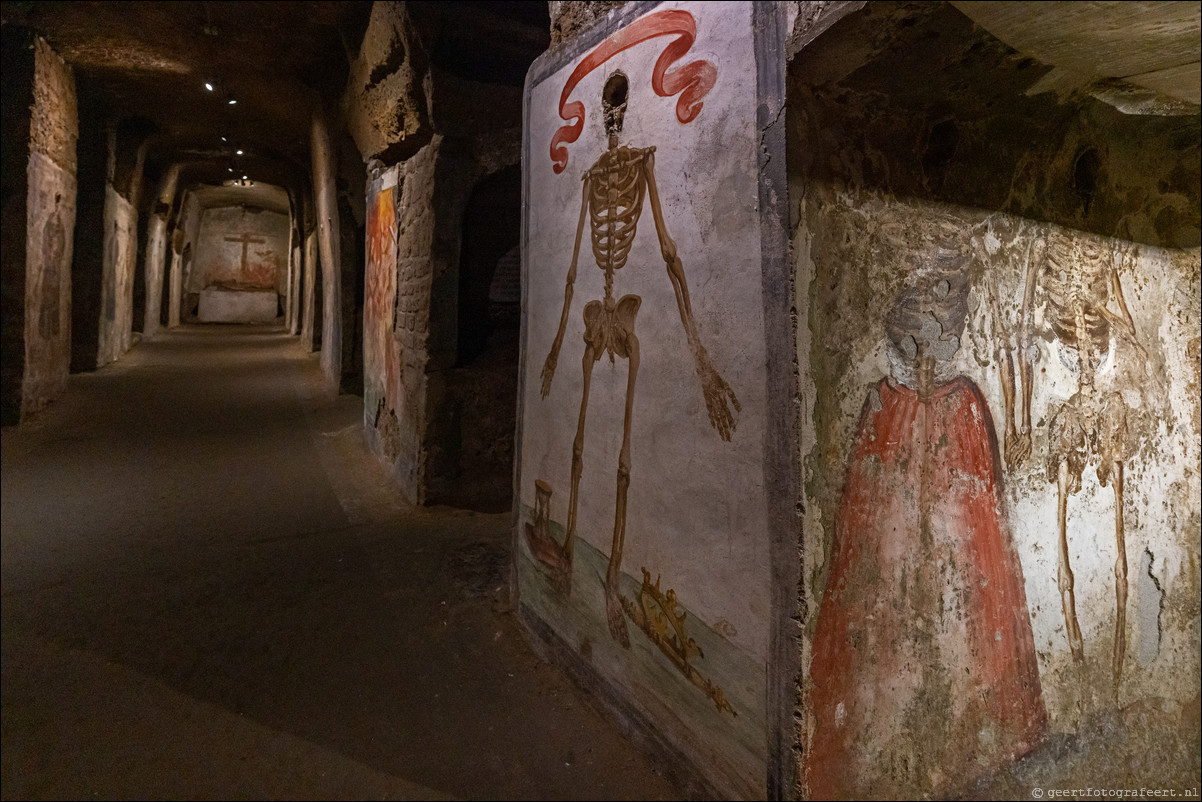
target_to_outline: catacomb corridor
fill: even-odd
[[[2,435],[2,656],[0,782],[3,798],[797,799],[1198,797],[1202,773],[1202,250],[1200,10],[1197,2],[636,2],[3,2]]]

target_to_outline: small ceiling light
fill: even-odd
[[[228,102],[229,105],[235,105],[237,102],[237,100],[235,99],[230,99]]]
[[[211,92],[214,91],[214,87],[212,83],[210,82],[205,82],[204,86],[207,90]]]
[[[228,167],[228,172],[234,172],[232,167],[230,167],[229,169]]]
[[[221,136],[221,141],[226,142],[228,142],[228,140],[226,136]]]
[[[243,155],[244,151],[240,149],[236,151],[237,156],[238,155]]]
[[[244,175],[242,176],[242,180],[247,180],[248,176]]]

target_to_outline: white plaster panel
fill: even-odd
[[[563,344],[549,395],[540,397],[540,376],[558,326],[581,203],[581,175],[607,149],[600,104],[602,86],[616,69],[629,78],[629,101],[620,142],[633,147],[655,146],[655,175],[667,227],[682,260],[698,332],[714,366],[736,395],[742,411],[730,442],[724,442],[711,425],[647,200],[626,266],[614,275],[614,299],[629,293],[642,296],[635,331],[642,346],[633,407],[631,473],[622,571],[639,580],[643,566],[673,589],[690,614],[722,632],[734,644],[762,661],[767,651],[769,608],[768,544],[763,476],[765,401],[765,363],[757,170],[756,77],[750,3],[666,3],[654,9],[683,8],[696,18],[697,39],[681,62],[705,58],[717,67],[717,79],[696,119],[685,125],[676,118],[676,97],[659,97],[650,86],[653,66],[671,37],[653,38],[618,54],[583,78],[570,96],[585,105],[584,131],[569,145],[566,171],[555,175],[547,148],[562,122],[557,112],[560,92],[577,59],[534,86],[530,94],[525,324],[526,342],[519,493],[523,507],[534,507],[536,478],[552,484],[551,519],[566,521],[572,456],[582,391],[583,306],[604,296],[604,274],[592,257],[586,224]],[[578,536],[606,555],[611,549],[628,362],[604,357],[593,366],[580,486]],[[600,593],[600,576],[596,585],[572,593]]]
[[[1075,662],[1070,652],[1057,577],[1057,487],[1045,468],[1054,447],[1048,431],[1053,412],[1070,402],[1080,385],[1070,356],[1050,330],[1051,309],[1041,289],[1033,311],[1032,457],[1004,471],[1006,510],[1021,564],[1043,695],[1052,731],[1075,732],[1094,713],[1142,700],[1168,700],[1184,705],[1199,692],[1198,564],[1200,512],[1199,369],[1199,251],[1165,249],[1104,238],[1146,358],[1113,334],[1094,382],[1101,392],[1119,391],[1127,407],[1134,453],[1126,462],[1123,513],[1128,567],[1127,648],[1116,698],[1112,685],[1112,657],[1116,617],[1115,491],[1099,482],[1096,456],[1083,471],[1080,490],[1067,498],[1068,548],[1075,577],[1076,609],[1084,640],[1084,663]],[[1003,456],[1005,405],[999,360],[1015,342],[1026,274],[1035,241],[1060,233],[1075,238],[1092,236],[1009,215],[904,202],[869,192],[835,191],[833,203],[803,206],[803,224],[794,234],[799,301],[809,306],[810,324],[799,338],[799,358],[808,380],[803,388],[803,481],[807,489],[805,574],[813,600],[821,598],[838,497],[857,421],[869,387],[890,372],[882,331],[884,317],[923,239],[945,234],[949,221],[958,221],[964,244],[975,252],[970,315],[954,369],[980,386],[991,412]],[[814,303],[816,288],[838,274],[852,293],[869,286],[880,304],[827,307]],[[828,342],[848,351],[837,372],[805,371],[822,353]],[[822,396],[839,404],[834,419],[814,415],[813,408]],[[812,604],[807,629],[811,634],[820,605]]]

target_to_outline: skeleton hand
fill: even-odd
[[[737,423],[737,414],[741,411],[741,407],[735,395],[727,383],[712,366],[704,349],[699,349],[697,361],[697,371],[700,378],[710,423],[716,429],[723,441],[730,441]]]
[[[1012,432],[1006,434],[1005,445],[1005,461],[1008,469],[1013,470],[1027,460],[1031,453],[1031,436],[1029,432]]]
[[[558,348],[552,348],[546,359],[541,375],[541,397],[545,399],[549,394],[557,363]]]

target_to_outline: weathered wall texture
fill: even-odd
[[[762,229],[757,108],[762,101],[754,42],[759,21],[752,3],[676,3],[634,8],[535,63],[527,83],[525,142],[524,323],[515,553],[522,614],[586,666],[598,686],[619,697],[686,761],[711,792],[727,798],[764,798],[768,771],[766,684],[772,644],[772,574],[764,438],[768,418]]]
[[[364,159],[377,158],[387,163],[393,163],[410,157],[429,141],[433,133],[429,118],[428,85],[424,82],[428,66],[426,53],[403,3],[374,3],[368,26],[357,57],[351,66],[346,97],[348,129]]]
[[[24,334],[25,350],[21,413],[23,418],[45,407],[64,393],[70,366],[71,266],[76,195],[76,143],[78,136],[78,119],[73,71],[41,38],[35,40],[35,67],[29,143]]]
[[[800,330],[805,591],[804,792],[816,798],[1028,795],[1035,787],[1190,787],[1198,777],[1200,449],[1199,372],[1198,119],[1129,116],[1095,102],[1022,93],[1042,72],[945,7],[869,4],[803,49],[791,71],[789,148]],[[941,63],[934,85],[915,86],[906,65]]]
[[[572,40],[578,36],[598,19],[605,16],[611,11],[626,5],[626,0],[593,0],[589,2],[575,2],[571,0],[551,0],[547,3],[551,22],[551,40],[553,45]]]

